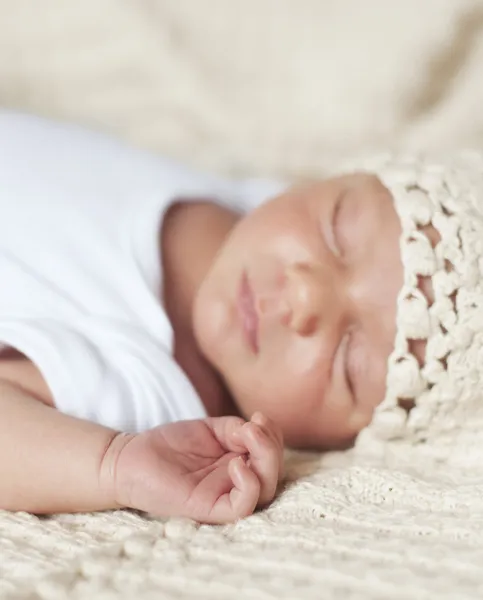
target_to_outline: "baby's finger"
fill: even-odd
[[[225,451],[240,453],[246,454],[247,450],[239,434],[246,421],[240,417],[232,416],[224,416],[226,417],[210,418],[205,419],[206,423],[211,430],[213,434]]]
[[[271,419],[264,414],[257,410],[252,416],[251,421],[262,427],[269,433],[280,448],[282,450],[284,446],[283,441],[283,435],[280,427]]]
[[[243,518],[252,514],[257,505],[260,493],[260,483],[255,473],[251,471],[242,457],[237,457],[232,459],[228,465],[228,473],[231,479],[233,486],[229,492],[220,497],[213,507],[207,520],[207,522],[219,524],[231,522]]]
[[[282,479],[284,471],[284,452],[283,435],[279,426],[271,419],[260,412],[256,412],[252,417],[251,421],[259,425],[266,434],[269,435],[276,445],[278,450],[279,462],[279,479]]]
[[[249,466],[256,474],[260,482],[261,490],[260,488],[259,506],[267,505],[273,498],[276,491],[279,475],[280,462],[278,445],[260,426],[255,423],[251,422],[245,424],[242,429],[240,434],[249,452]]]

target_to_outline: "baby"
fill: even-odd
[[[129,507],[162,516],[184,516],[208,523],[223,523],[243,517],[272,501],[282,473],[283,444],[299,448],[337,448],[349,445],[366,426],[390,414],[408,426],[407,412],[418,414],[418,399],[434,392],[431,377],[424,369],[433,348],[434,326],[418,334],[422,312],[404,310],[404,302],[430,309],[439,302],[428,256],[421,270],[412,269],[405,250],[419,240],[428,253],[442,247],[439,263],[450,279],[456,272],[429,214],[406,220],[398,198],[398,182],[363,171],[287,189],[282,183],[257,181],[231,182],[206,176],[93,133],[31,117],[2,112],[0,116],[0,199],[3,216],[0,227],[0,342],[4,343],[0,358],[0,508],[40,513],[84,511]],[[404,194],[426,198],[418,183],[405,184]],[[408,335],[404,315],[417,316]],[[399,384],[404,378],[411,383],[408,393]],[[425,213],[422,198],[412,204]],[[440,210],[448,221],[451,209]]]

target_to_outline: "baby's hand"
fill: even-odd
[[[282,475],[283,463],[283,439],[279,428],[260,413],[256,413],[249,423],[238,417],[223,417],[192,421],[185,421],[161,426],[134,436],[120,436],[112,446],[120,448],[116,458],[105,454],[110,466],[103,469],[112,480],[117,503],[121,506],[134,508],[159,516],[184,516],[206,523],[218,524],[233,521],[251,514],[257,506],[264,506],[274,498],[278,482]]]

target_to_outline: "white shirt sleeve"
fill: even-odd
[[[191,383],[165,347],[138,327],[124,323],[95,319],[84,319],[77,328],[52,319],[38,320],[11,320],[7,323],[0,323],[0,340],[24,353],[38,367],[51,391],[57,408],[67,414],[126,432],[139,432],[161,424],[185,419],[204,418],[206,413],[201,401]]]
[[[283,189],[284,183],[262,180],[231,181],[198,172],[151,153],[138,150],[103,135],[61,123],[53,123],[39,118],[0,111],[0,277],[3,287],[0,297],[0,341],[19,350],[39,368],[52,393],[56,407],[65,413],[121,430],[137,432],[164,423],[207,416],[201,400],[186,375],[173,358],[173,332],[162,303],[162,265],[159,259],[159,233],[163,217],[170,204],[178,198],[212,198],[228,208],[246,212]]]

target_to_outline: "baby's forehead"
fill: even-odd
[[[289,187],[279,196],[273,199],[277,207],[281,208],[285,205],[284,200],[288,200],[301,206],[310,205],[319,206],[321,202],[329,204],[347,193],[354,194],[354,199],[359,199],[366,203],[370,203],[371,199],[380,202],[382,196],[392,201],[392,194],[375,173],[367,171],[355,171],[336,174],[330,177],[299,180]]]
[[[380,198],[381,194],[388,198],[392,198],[392,194],[389,190],[375,173],[362,171],[355,171],[357,172],[342,173],[331,177],[310,182],[304,187],[308,197],[321,200],[330,198],[345,193],[350,193],[357,194],[366,201],[372,198]]]
[[[354,171],[356,172],[342,173],[328,180],[333,182],[334,185],[345,186],[354,189],[359,189],[379,191],[387,189],[384,185],[379,177],[375,173],[367,171]]]
[[[360,187],[384,187],[381,181],[375,173],[360,171],[352,172],[341,172],[325,177],[303,177],[295,181],[286,189],[284,193],[292,193],[292,192],[309,194],[315,192],[326,192],[330,189],[349,187],[355,188]]]

